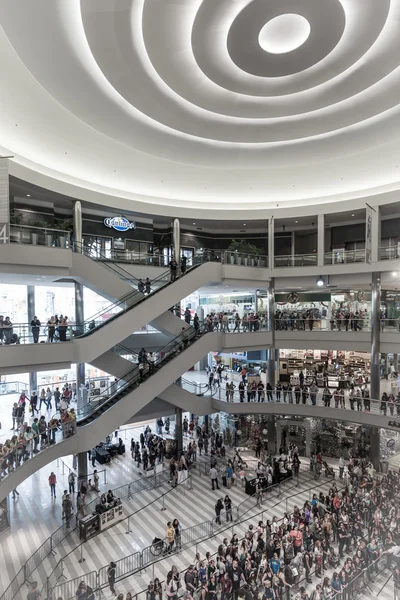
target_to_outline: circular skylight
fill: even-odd
[[[307,19],[300,15],[296,14],[284,14],[273,18],[264,25],[259,34],[259,43],[262,49],[272,54],[283,54],[295,50],[304,44],[309,37],[311,29],[310,24]]]

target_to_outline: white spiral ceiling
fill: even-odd
[[[369,196],[399,187],[400,137],[400,0],[2,0],[0,7],[2,65],[0,71],[2,81],[0,139],[3,150],[15,154],[15,174],[27,168],[52,182],[88,190],[132,201],[132,208],[160,212],[212,210],[224,208],[239,213],[276,206],[302,206]],[[296,41],[296,21],[274,29],[269,53],[260,45],[262,28],[286,14],[297,15],[310,26],[305,26],[304,43]],[[281,52],[293,42],[295,49]]]

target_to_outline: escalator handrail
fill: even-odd
[[[129,371],[126,375],[113,382],[113,384],[104,390],[104,393],[111,388],[110,394],[102,403],[97,405],[94,407],[88,402],[85,406],[89,405],[90,410],[85,413],[81,412],[78,412],[77,417],[78,424],[89,416],[98,411],[103,406],[111,401],[116,396],[125,390],[127,390],[140,379],[139,368],[138,363],[134,368]],[[159,355],[154,364],[155,373],[158,365],[162,364],[165,360],[172,352],[176,352],[184,343],[184,348],[185,348],[208,331],[204,327],[199,330],[185,330],[185,334],[183,338],[181,333],[177,336],[159,351]],[[118,382],[123,382],[121,386],[114,390],[113,389]]]
[[[136,283],[140,280],[125,269],[117,262],[111,259],[109,259],[103,254],[97,250],[92,255],[90,252],[90,248],[86,247],[83,243],[75,242],[72,245],[73,251],[82,254],[95,261],[105,265],[108,268],[115,271],[118,275],[123,274],[124,278],[131,280]],[[109,266],[113,264],[113,267]]]
[[[163,280],[168,276],[168,281],[162,286],[154,290],[147,296],[136,290],[124,296],[104,309],[100,311],[95,315],[86,320],[81,323],[76,323],[75,326],[79,329],[75,333],[74,337],[78,338],[87,337],[102,327],[143,302],[149,297],[172,284],[174,282],[170,280],[170,269],[164,273],[160,275],[151,282],[152,284],[156,281]],[[136,297],[139,297],[138,302],[125,307],[119,312],[113,315],[108,319],[92,328],[85,331],[84,330],[90,323],[100,316],[109,312],[114,308],[126,303],[129,300]],[[204,261],[202,256],[196,263],[189,267],[188,272],[200,266]]]

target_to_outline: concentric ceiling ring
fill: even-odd
[[[259,77],[283,77],[297,73],[313,66],[326,57],[336,46],[340,40],[345,29],[346,20],[343,6],[339,0],[268,0],[253,0],[240,13],[231,25],[227,40],[227,48],[232,61],[242,70]],[[266,53],[261,47],[258,41],[260,30],[265,23],[278,16],[293,13],[303,16],[310,24],[311,30],[307,40],[297,49],[284,54],[276,54]]]

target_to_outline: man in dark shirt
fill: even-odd
[[[31,322],[31,327],[34,343],[38,343],[39,339],[39,338],[41,323],[37,317],[35,315]]]
[[[241,584],[241,582],[245,583],[244,573],[239,565],[237,560],[234,560],[231,567],[228,570],[228,575],[232,582],[232,588],[234,595],[235,600],[237,600],[239,591]]]

